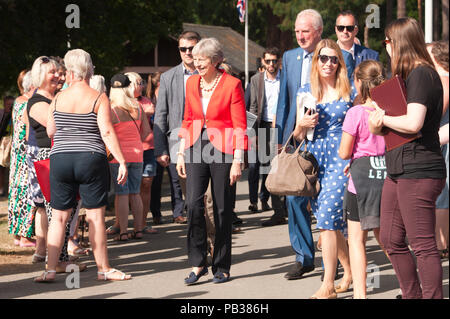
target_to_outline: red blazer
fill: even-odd
[[[205,116],[203,114],[202,104],[200,94],[200,75],[193,75],[187,79],[184,117],[181,129],[178,136],[185,139],[185,149],[189,148],[197,141],[201,134],[201,131],[206,122],[206,128],[209,139],[215,148],[224,153],[233,154],[234,149],[247,150],[248,139],[246,134],[247,126],[245,103],[244,98],[244,94],[240,80],[222,71],[223,74],[212,95]]]

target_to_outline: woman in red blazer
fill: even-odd
[[[184,118],[179,135],[181,139],[177,163],[177,171],[180,176],[186,178],[186,199],[188,211],[188,254],[189,262],[193,267],[191,272],[185,280],[187,285],[197,282],[200,277],[208,273],[206,261],[207,251],[207,244],[206,225],[204,215],[204,196],[211,178],[213,196],[215,207],[214,215],[216,232],[212,265],[212,271],[214,275],[213,282],[220,283],[228,281],[230,277],[231,256],[232,206],[232,185],[240,178],[241,174],[244,152],[247,148],[246,123],[246,115],[243,88],[239,80],[217,68],[223,60],[223,55],[220,44],[216,38],[208,38],[200,41],[193,49],[194,63],[199,74],[191,76],[187,82]]]

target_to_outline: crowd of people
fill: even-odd
[[[110,80],[109,91],[102,75],[95,75],[90,54],[81,49],[69,50],[63,58],[39,56],[30,69],[20,73],[18,81],[21,96],[15,99],[9,116],[7,107],[2,122],[2,135],[12,134],[9,187],[8,226],[17,246],[35,248],[32,263],[46,263],[46,270],[34,281],[50,282],[79,256],[90,253],[76,242],[80,208],[84,208],[89,226],[89,240],[98,270],[98,280],[129,280],[131,275],[111,267],[108,260],[107,236],[122,242],[158,232],[147,224],[148,212],[152,213],[153,226],[161,223],[161,185],[164,168],[169,175],[173,222],[187,225],[188,264],[192,267],[184,283],[191,286],[207,274],[210,263],[214,283],[225,283],[231,279],[231,235],[242,221],[235,213],[236,185],[248,163],[249,212],[274,210],[273,215],[260,226],[268,227],[288,223],[289,237],[296,260],[284,278],[295,281],[315,269],[315,251],[322,251],[323,280],[311,299],[333,299],[353,286],[353,298],[366,299],[366,240],[371,230],[394,269],[400,285],[402,298],[443,298],[441,258],[448,258],[448,159],[448,112],[449,96],[448,67],[448,42],[440,41],[426,44],[420,25],[412,18],[397,19],[386,27],[384,44],[391,63],[386,68],[379,60],[379,53],[359,44],[357,18],[351,11],[343,11],[337,16],[335,28],[338,41],[322,38],[323,20],[317,10],[307,9],[297,15],[294,30],[299,47],[282,53],[275,47],[266,49],[260,59],[262,67],[251,79],[246,91],[225,62],[222,44],[215,38],[202,39],[197,32],[185,31],[177,38],[182,63],[167,71],[150,75],[146,84],[139,74],[132,72],[115,74]],[[270,166],[270,152],[290,143],[292,135],[296,141],[306,141],[319,166],[320,191],[316,197],[274,195],[267,190],[265,183]],[[370,92],[389,77],[398,76],[406,85],[407,112],[400,116],[390,116],[374,102]],[[387,150],[385,140],[387,130],[419,136],[395,148]],[[110,188],[114,195],[114,224],[106,229],[105,214]],[[313,215],[320,233],[318,243],[314,242],[311,228]],[[315,100],[314,108],[304,108],[300,102],[305,95]],[[335,285],[339,262],[345,272],[341,281]],[[127,230],[130,210],[133,216],[133,230]],[[371,169],[378,169],[378,179],[369,178]],[[254,124],[248,128],[249,115],[255,118]],[[6,121],[12,124],[8,132]]]

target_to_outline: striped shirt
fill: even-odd
[[[106,155],[105,146],[101,136],[97,121],[97,114],[93,111],[89,113],[85,114],[68,113],[55,110],[53,114],[56,126],[56,132],[54,136],[54,144],[49,155],[65,152],[96,152]]]

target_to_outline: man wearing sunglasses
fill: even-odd
[[[354,68],[362,62],[362,61],[370,59],[379,61],[379,56],[378,52],[360,45],[355,42],[355,38],[358,32],[357,20],[355,16],[351,11],[347,10],[340,13],[337,18],[336,21],[335,31],[338,38],[337,42],[340,48],[352,54],[354,62]]]
[[[255,124],[257,136],[261,131],[265,131],[265,136],[258,136],[264,140],[259,140],[257,152],[264,152],[267,158],[270,145],[270,131],[276,112],[278,100],[280,84],[280,52],[278,48],[274,47],[265,50],[261,61],[265,70],[254,75],[251,79],[250,85],[251,97],[250,107],[249,111],[258,117]],[[262,177],[259,195],[262,211],[270,210],[268,203],[269,196],[271,198],[274,215],[268,220],[263,222],[261,226],[272,226],[286,223],[285,217],[286,213],[285,207],[280,197],[269,193],[265,186],[265,181],[267,177],[267,172],[260,173],[260,166],[264,166],[266,170],[269,163],[261,163],[257,154],[255,163],[249,163],[249,174],[248,179],[249,187],[250,203],[249,210],[254,213],[258,212],[258,187],[260,176]]]
[[[184,209],[184,204],[182,188],[184,181],[179,178],[176,168],[176,163],[170,161],[177,158],[178,144],[179,143],[178,132],[181,127],[184,111],[186,80],[192,75],[197,73],[194,65],[192,53],[193,48],[201,39],[199,33],[192,31],[184,31],[179,37],[178,42],[179,46],[178,48],[182,62],[177,66],[163,73],[160,79],[160,85],[157,103],[155,111],[154,128],[154,150],[158,163],[163,167],[167,167],[171,183],[172,207],[173,211],[174,223],[185,224],[187,221],[183,215]]]

